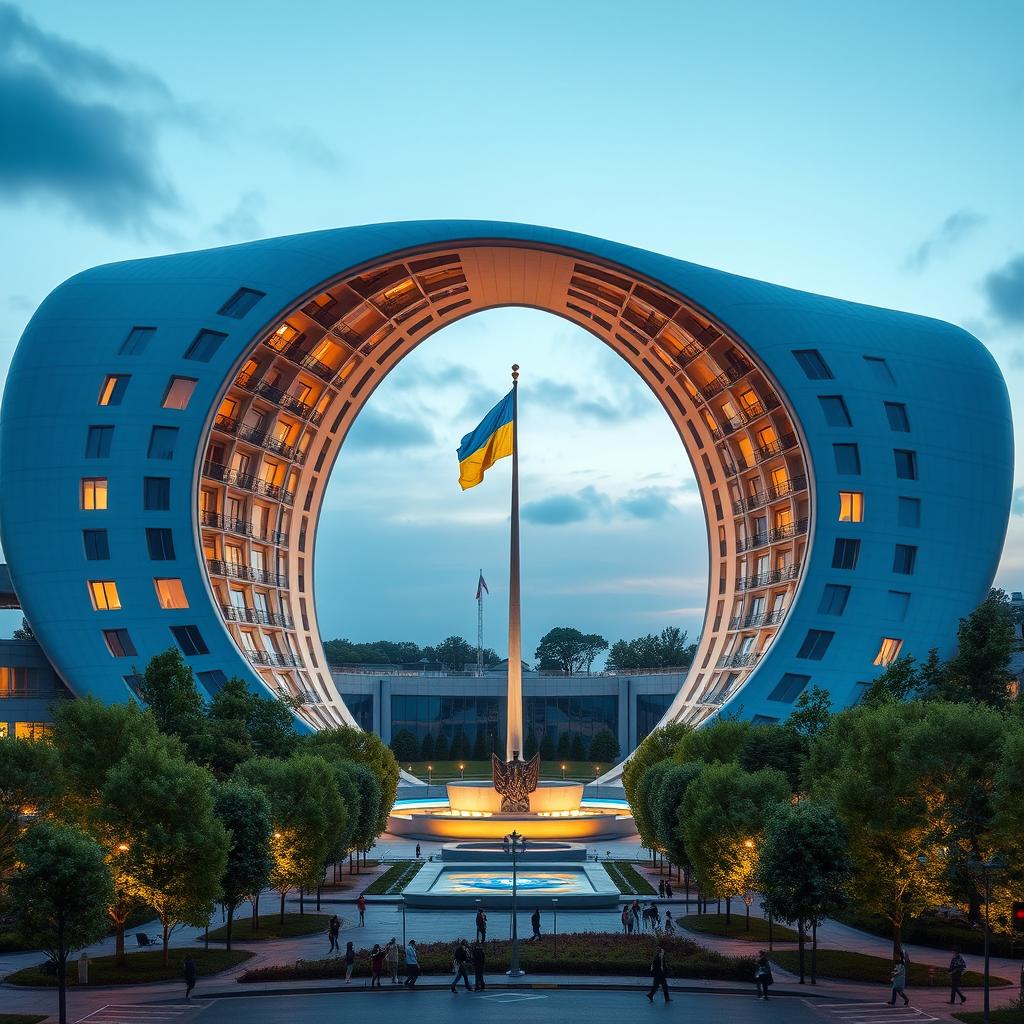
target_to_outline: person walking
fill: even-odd
[[[967,967],[966,962],[958,948],[954,948],[953,955],[949,966],[950,982],[951,986],[949,1003],[953,1005],[955,997],[959,997],[961,1004],[966,1003],[966,998],[960,989],[961,979]]]
[[[664,899],[666,894],[665,882],[663,879],[659,881],[658,892],[659,898]]]
[[[191,993],[196,985],[197,975],[197,970],[195,962],[190,953],[185,956],[183,964],[183,975],[186,985],[186,992],[185,997],[187,1002],[191,1000]]]
[[[477,910],[475,919],[476,935],[476,940],[482,942],[486,942],[487,920],[487,916],[481,908]]]
[[[357,907],[359,918],[359,926],[365,926],[365,913],[367,904],[364,896],[361,892],[357,900]]]
[[[379,944],[375,943],[371,951],[370,957],[371,967],[371,987],[381,987],[381,977],[384,967],[384,951]]]
[[[406,966],[406,979],[404,983],[407,988],[414,988],[420,973],[416,944],[414,940],[410,939],[406,945],[404,951]]]
[[[418,841],[415,848],[415,857],[418,861],[421,857],[421,846]]]
[[[635,931],[639,932],[641,927],[641,910],[639,900],[634,900],[631,907],[631,913],[633,921],[633,926]]]
[[[345,983],[349,984],[353,972],[355,961],[355,955],[354,946],[352,941],[348,941],[346,947],[344,956],[345,964]]]
[[[460,939],[456,944],[454,951],[454,959],[455,975],[451,984],[451,993],[456,993],[458,983],[460,979],[464,982],[467,991],[473,991],[468,976],[468,966],[470,958],[465,939]]]
[[[770,964],[765,951],[761,950],[756,961],[755,974],[755,982],[758,993],[758,999],[768,1000],[768,988],[773,982],[773,977]]]
[[[654,995],[660,986],[663,993],[665,1002],[671,1001],[667,984],[667,971],[665,947],[663,942],[659,942],[657,950],[651,964],[652,986],[646,994],[649,1001],[653,1003]]]
[[[674,895],[672,886],[670,880],[666,880],[665,885],[665,895],[667,899],[672,899]]]
[[[337,915],[333,915],[330,919],[328,928],[329,942],[329,953],[336,953],[340,951],[338,939],[340,932],[341,924]]]
[[[384,952],[385,966],[391,977],[392,984],[397,984],[398,978],[399,956],[396,937],[392,937],[390,941],[386,944]]]
[[[484,973],[485,963],[485,949],[482,942],[477,941],[472,950],[472,960],[475,976],[474,991],[485,991]]]
[[[632,919],[629,906],[625,905],[622,910],[620,917],[624,934],[632,934]]]
[[[666,911],[664,929],[666,936],[670,936],[674,935],[674,923],[671,911]]]
[[[886,1005],[895,1006],[897,995],[902,998],[904,1006],[909,1005],[909,1000],[905,993],[907,968],[904,960],[901,956],[901,959],[895,962],[891,975],[891,998]]]
[[[530,941],[535,941],[541,939],[541,916],[539,908],[536,908],[531,916],[531,924],[533,933]]]

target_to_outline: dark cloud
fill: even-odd
[[[936,230],[907,256],[905,263],[907,270],[922,272],[934,258],[947,253],[968,237],[987,219],[983,215],[965,209],[954,212],[943,221]]]
[[[435,440],[428,428],[418,420],[391,415],[380,410],[371,404],[362,411],[353,425],[347,443],[352,451],[376,451],[381,449],[398,450],[422,447],[435,444]]]
[[[253,191],[244,193],[234,208],[224,215],[211,229],[213,234],[226,241],[246,241],[261,237],[263,233],[263,229],[261,217],[266,207],[266,201],[262,193]]]
[[[1024,251],[1011,258],[1003,266],[992,271],[983,279],[982,286],[988,300],[991,313],[1005,326],[1017,326],[1024,325]]]
[[[0,198],[8,202],[29,198],[44,202],[59,201],[89,220],[113,230],[145,233],[154,230],[153,215],[180,206],[174,190],[164,179],[157,164],[157,129],[174,109],[165,86],[155,76],[42,30],[11,6],[0,3],[0,137],[9,142],[0,148]]]

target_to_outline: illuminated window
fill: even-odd
[[[44,740],[51,734],[52,728],[48,723],[32,722],[15,722],[15,736],[20,739],[39,740]]]
[[[836,471],[839,475],[860,475],[861,469],[858,446],[854,444],[833,444]]]
[[[851,492],[839,491],[840,503],[839,522],[862,522],[864,517],[864,498],[862,492]]]
[[[147,545],[150,559],[159,561],[164,560],[175,560],[175,554],[172,531],[168,528],[146,528]]]
[[[121,404],[130,378],[128,375],[115,375],[106,376],[97,401],[100,406],[115,406]]]
[[[193,625],[171,627],[172,635],[186,656],[209,654],[209,650],[197,627]]]
[[[162,477],[144,477],[144,509],[148,511],[166,511],[170,509],[170,479]]]
[[[905,404],[899,403],[894,403],[886,402],[884,404],[890,426],[893,431],[898,432],[910,432],[910,427],[909,420]]]
[[[120,355],[142,355],[156,331],[154,327],[133,327],[119,350]]]
[[[88,428],[85,458],[104,458],[109,456],[114,431],[114,427],[110,425],[95,425]]]
[[[844,613],[851,590],[850,586],[833,584],[827,584],[824,589],[818,610],[820,614],[840,616]]]
[[[905,527],[916,528],[920,527],[921,515],[921,501],[917,498],[900,496],[898,499],[898,526]]]
[[[8,727],[8,723],[0,720],[0,739],[5,739],[9,736]]]
[[[82,533],[86,560],[109,560],[110,556],[109,549],[108,535],[106,529],[84,529]]]
[[[916,562],[917,547],[912,545],[896,544],[894,552],[893,572],[898,574],[913,575]]]
[[[843,569],[855,569],[859,557],[860,541],[856,539],[836,538],[832,562],[832,568]]]
[[[841,396],[819,396],[819,400],[827,425],[834,427],[850,427],[852,423],[845,401]]]
[[[803,659],[812,660],[822,660],[834,636],[834,632],[811,629],[807,634],[796,656]]]
[[[88,587],[94,610],[119,610],[121,606],[116,583],[110,580],[89,580]]]
[[[240,288],[218,311],[219,315],[240,319],[246,315],[265,294],[249,288]]]
[[[127,630],[123,629],[103,630],[104,640],[111,655],[115,658],[137,656],[137,651]]]
[[[911,450],[894,450],[894,455],[897,478],[902,479],[917,480],[917,472],[916,453]]]
[[[184,609],[189,607],[183,588],[181,580],[176,578],[156,578],[154,583],[160,607],[164,609]]]
[[[162,404],[163,408],[182,410],[187,408],[197,382],[194,378],[171,376]]]
[[[877,655],[874,661],[874,665],[879,666],[887,666],[893,662],[899,655],[902,645],[903,640],[894,638],[883,638]]]
[[[208,330],[201,330],[183,355],[185,359],[203,362],[208,362],[212,359],[227,336],[225,333]]]
[[[830,379],[834,376],[818,350],[794,350],[793,355],[809,380]]]
[[[84,510],[107,510],[108,489],[107,478],[81,478],[80,507]]]

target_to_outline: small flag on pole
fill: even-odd
[[[481,573],[479,577],[477,590],[475,599],[479,601],[484,593],[489,594],[489,589]]]
[[[485,471],[500,459],[512,454],[515,411],[514,393],[510,392],[490,411],[473,431],[463,437],[458,452],[460,471],[459,483],[463,490],[473,487],[482,482]]]

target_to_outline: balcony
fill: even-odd
[[[284,700],[294,701],[296,700],[301,704],[322,704],[323,702],[319,695],[311,690],[299,690],[296,694],[283,687],[279,687],[277,692],[280,698]]]
[[[265,450],[279,455],[289,461],[303,461],[302,453],[298,452],[294,445],[288,444],[275,437],[267,430],[253,427],[245,424],[236,418],[229,417],[218,414],[214,424],[215,429],[221,432],[238,438]]]
[[[708,400],[727,389],[732,384],[740,379],[753,369],[753,365],[745,359],[735,363],[727,368],[709,382],[700,388],[699,393],[704,400]]]
[[[712,707],[720,707],[737,692],[738,687],[733,686],[726,689],[710,693],[697,699],[695,703],[699,706]]]
[[[371,301],[387,318],[393,318],[405,311],[425,301],[425,297],[414,288],[402,294],[389,298],[376,298]]]
[[[287,534],[277,531],[271,531],[265,535],[257,531],[254,523],[204,510],[201,513],[201,524],[205,527],[222,530],[243,537],[277,546],[286,546],[288,542]]]
[[[762,445],[757,448],[757,457],[760,464],[797,446],[797,439],[795,434],[791,433],[778,438],[774,441],[766,445]]]
[[[788,540],[800,535],[806,534],[810,520],[806,517],[791,523],[754,534],[738,542],[736,552],[741,553],[765,546],[769,544]]]
[[[251,374],[240,374],[234,383],[238,387],[260,397],[274,405],[284,410],[290,411],[304,419],[309,419],[314,425],[320,425],[323,416],[315,410],[313,406],[303,402],[279,388],[257,379]]]
[[[806,477],[802,475],[788,479],[785,483],[777,485],[771,485],[766,489],[744,498],[733,501],[733,513],[737,515],[760,508],[775,501],[806,489],[807,485]]]
[[[267,497],[273,500],[278,500],[290,505],[294,502],[294,492],[290,491],[279,485],[270,484],[254,475],[231,469],[218,463],[204,462],[203,473],[207,478],[220,481],[234,487]]]
[[[286,588],[288,584],[287,577],[237,562],[218,559],[207,559],[207,568],[211,575],[221,576],[278,588]]]
[[[753,422],[780,405],[779,399],[773,394],[744,406],[737,415],[723,421],[718,430],[712,429],[711,433],[716,441],[734,432],[741,427]]]
[[[725,656],[719,659],[717,663],[717,667],[722,668],[747,668],[756,664],[761,657],[760,653],[750,652],[748,653],[738,653]]]
[[[759,628],[778,624],[782,619],[785,613],[785,608],[744,616],[737,616],[731,619],[729,625],[730,630]]]
[[[276,652],[261,651],[252,649],[245,652],[248,658],[252,664],[263,667],[298,668],[304,667],[302,660],[293,654],[284,654]]]
[[[301,342],[296,342],[289,346],[282,354],[291,361],[305,368],[324,381],[331,382],[336,375],[338,370],[309,355],[307,350]]]
[[[744,577],[738,577],[736,581],[736,590],[747,591],[794,580],[798,577],[801,564],[797,562],[783,568]]]
[[[253,608],[230,605],[221,605],[224,620],[255,625],[274,626],[287,629],[293,629],[293,621],[287,616],[264,611]]]

